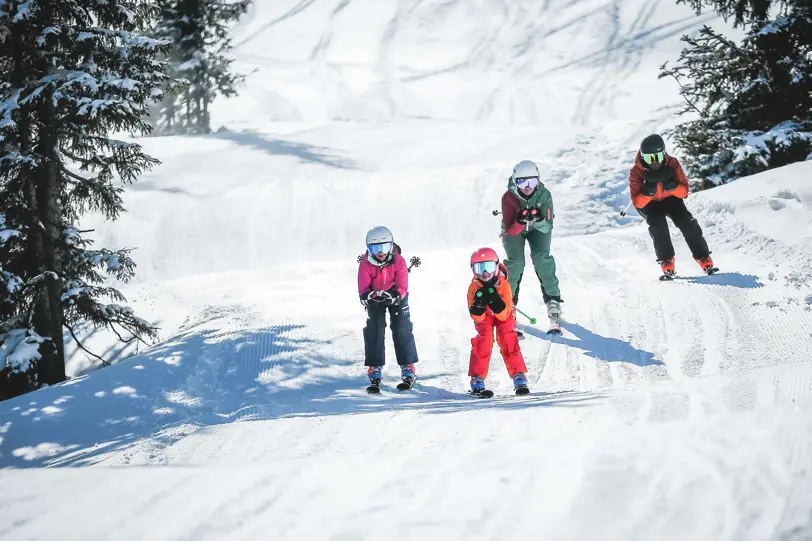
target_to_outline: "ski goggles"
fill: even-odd
[[[655,161],[662,164],[665,158],[665,152],[649,153],[641,153],[642,157],[646,164],[651,164]]]
[[[485,261],[483,262],[477,262],[472,265],[472,270],[476,275],[480,275],[484,273],[495,273],[497,269],[498,263],[493,261]]]
[[[530,177],[524,177],[516,178],[515,181],[517,187],[523,189],[528,187],[535,188],[539,183],[539,177],[535,176]]]
[[[390,253],[393,246],[393,242],[385,242],[381,243],[368,244],[368,248],[371,254],[376,255],[380,253]]]

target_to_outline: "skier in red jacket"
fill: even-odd
[[[521,353],[516,330],[516,320],[512,297],[512,292],[508,279],[508,272],[505,266],[499,263],[499,257],[492,248],[480,248],[473,253],[470,260],[473,277],[467,292],[467,300],[469,312],[474,322],[477,334],[472,340],[472,346],[469,363],[469,374],[472,394],[485,397],[492,396],[493,392],[485,390],[485,382],[489,369],[489,365],[494,342],[494,333],[509,375],[513,379],[515,393],[521,395],[529,393],[525,362]]]
[[[671,279],[675,274],[675,254],[666,218],[670,217],[674,224],[682,233],[695,259],[705,273],[711,274],[717,271],[710,256],[710,251],[700,226],[697,221],[688,210],[684,201],[689,192],[688,181],[678,160],[665,152],[665,143],[659,135],[653,134],[645,138],[642,142],[629,176],[629,184],[632,201],[639,214],[645,218],[653,241],[657,260],[661,265],[664,279]]]

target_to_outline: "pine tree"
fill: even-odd
[[[168,57],[173,77],[188,83],[179,94],[169,93],[154,112],[157,130],[164,134],[201,134],[210,133],[210,105],[217,96],[230,96],[236,94],[236,88],[244,77],[229,70],[233,60],[228,56],[232,48],[227,28],[247,11],[251,0],[159,0],[160,18],[154,33],[157,38],[171,40],[173,44]]]
[[[114,221],[123,210],[120,184],[130,183],[158,163],[137,144],[113,138],[110,133],[148,134],[148,103],[161,97],[168,80],[166,64],[157,58],[169,43],[140,35],[156,11],[148,0],[0,0],[0,235],[0,398],[65,379],[64,330],[83,348],[74,331],[78,324],[87,322],[110,329],[124,341],[156,337],[157,329],[119,303],[125,300],[117,289],[105,285],[105,275],[126,281],[133,277],[135,265],[127,250],[91,249],[90,232],[76,228],[81,215],[89,211],[98,212]]]
[[[670,132],[678,147],[685,152],[685,163],[691,176],[700,179],[704,188],[805,159],[812,153],[812,2],[808,0],[773,2],[762,0],[677,0],[689,3],[698,11],[706,4],[715,7],[723,17],[734,17],[734,24],[748,27],[746,36],[740,44],[707,27],[703,27],[696,38],[685,36],[681,38],[690,46],[681,53],[675,68],[663,65],[660,77],[673,76],[681,85],[680,92],[687,102],[681,114],[693,114],[696,118],[680,125]]]

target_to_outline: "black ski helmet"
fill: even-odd
[[[661,152],[665,152],[665,145],[664,141],[660,135],[656,134],[653,134],[646,137],[641,143],[640,148],[641,153],[646,154],[655,154]]]

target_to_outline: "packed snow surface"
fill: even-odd
[[[643,136],[673,124],[679,98],[674,81],[656,79],[659,64],[677,58],[680,36],[714,20],[657,0],[478,2],[365,0],[258,0],[235,31],[237,66],[249,74],[240,98],[216,103],[212,136],[140,139],[163,164],[126,191],[127,214],[113,225],[89,216],[99,246],[137,247],[138,279],[123,289],[137,314],[160,325],[162,340],[151,348],[115,345],[104,333],[85,333],[87,344],[103,354],[128,358],[97,372],[81,350],[71,355],[71,381],[0,403],[1,538],[5,540],[225,540],[488,539],[745,540],[812,539],[812,162],[796,164],[693,195],[686,202],[703,227],[720,274],[703,276],[674,227],[678,279],[662,283],[646,226],[635,213],[619,216],[628,201],[627,174]],[[516,398],[497,349],[487,382],[497,397],[479,401],[468,396],[467,366],[473,327],[465,304],[470,252],[483,245],[502,251],[496,210],[514,162],[535,159],[555,200],[554,246],[564,302],[563,335],[548,337],[538,280],[527,267],[519,307],[540,322],[534,326],[519,316],[531,395]],[[419,386],[402,394],[393,389],[399,374],[389,340],[382,395],[367,396],[361,331],[366,316],[355,292],[357,263],[367,229],[382,223],[390,226],[407,259],[417,254],[423,263],[410,273],[410,300],[418,353]]]

